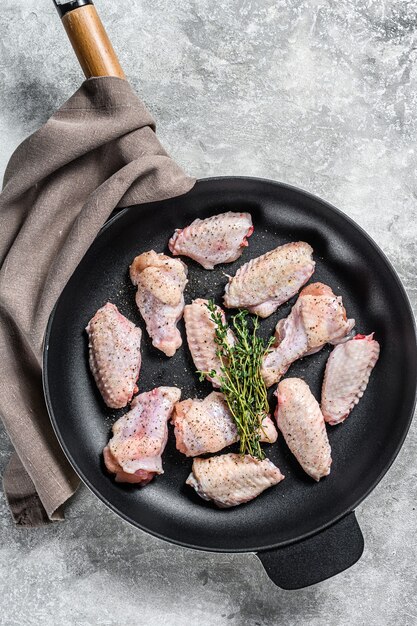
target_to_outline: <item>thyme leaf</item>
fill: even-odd
[[[260,444],[260,434],[263,430],[263,420],[268,415],[269,409],[266,386],[261,375],[261,367],[263,358],[272,345],[273,337],[266,343],[257,334],[259,327],[259,321],[257,317],[251,318],[246,310],[242,310],[230,319],[236,342],[231,343],[228,334],[228,326],[223,320],[222,315],[212,300],[208,300],[207,306],[210,312],[210,316],[215,325],[215,342],[218,346],[216,353],[220,361],[220,372],[196,372],[202,377],[208,374],[212,377],[217,374],[221,385],[221,389],[238,430],[240,441],[240,453],[250,455],[262,460],[265,456]]]

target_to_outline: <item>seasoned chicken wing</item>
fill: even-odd
[[[272,349],[264,358],[262,372],[267,387],[279,381],[293,362],[300,358],[317,352],[327,343],[335,344],[343,341],[353,328],[355,321],[347,318],[341,297],[335,296],[330,287],[321,283],[314,283],[305,287],[300,294],[288,317],[278,322],[275,333],[275,343]]]
[[[268,488],[279,483],[284,477],[276,466],[269,459],[258,460],[251,456],[230,453],[206,459],[198,458],[194,459],[191,473],[185,483],[194,488],[200,497],[206,500],[212,500],[219,508],[226,508],[239,505],[253,499]]]
[[[203,220],[197,219],[184,229],[177,229],[169,242],[169,249],[174,256],[182,255],[187,256],[199,263],[206,269],[213,269],[215,265],[222,263],[231,263],[241,256],[244,247],[248,246],[247,238],[253,233],[252,219],[249,213],[226,212]]]
[[[163,473],[161,456],[166,445],[168,434],[167,423],[171,415],[174,405],[180,398],[181,393],[180,389],[173,387],[158,387],[151,391],[140,394],[132,402],[130,411],[117,420],[113,426],[113,436],[103,451],[105,464],[108,470],[116,475],[114,479],[118,482],[138,483],[144,485],[151,481],[155,475]]]
[[[312,394],[308,386],[303,380],[296,378],[289,378],[280,382],[276,391],[274,392],[278,399],[275,415],[278,427],[282,433],[288,446],[306,473],[317,481],[330,473],[331,460],[331,450],[325,426],[325,422],[318,403]]]
[[[253,259],[241,267],[234,277],[230,278],[225,290],[224,303],[227,308],[246,308],[252,313],[264,318],[268,317],[282,304],[296,294],[299,290],[309,279],[314,272],[315,264],[312,257],[312,247],[304,242],[287,243],[257,258]]]
[[[335,347],[328,359],[326,367],[322,391],[321,407],[325,421],[334,426],[344,421],[363,395],[366,389],[370,375],[378,359],[380,350],[379,343],[373,337],[373,333],[367,336],[358,334],[352,339]]]
[[[187,281],[187,269],[184,263],[177,259],[173,259],[163,254],[158,254],[152,250],[136,257],[130,267],[130,277],[133,284],[137,286],[136,303],[145,322],[147,331],[152,340],[152,344],[168,356],[173,356],[182,343],[181,335],[176,326],[182,316],[184,308],[184,298],[183,294]]]
[[[197,371],[208,372],[216,371],[216,375],[210,376],[209,373],[206,377],[213,385],[216,388],[220,387],[221,362],[216,353],[218,347],[215,341],[215,334],[216,324],[212,321],[209,309],[207,308],[208,300],[200,299],[196,299],[190,305],[186,305],[184,311],[184,318],[188,345]],[[229,329],[228,334],[228,338],[231,345],[235,342],[233,332]],[[224,312],[217,306],[218,311],[222,313],[223,320],[225,320]]]
[[[138,389],[136,385],[139,375],[141,360],[140,348],[142,331],[120,313],[115,305],[109,302],[100,308],[89,322],[86,328],[89,339],[89,364],[98,388],[107,406],[114,408],[121,408],[126,406]]]
[[[178,450],[187,456],[196,456],[208,453],[215,453],[239,440],[237,429],[223,394],[213,391],[204,400],[194,399],[189,399],[179,402],[175,405],[172,420],[176,441],[176,446]],[[263,421],[263,426],[260,432],[260,438],[261,442],[274,443],[277,438],[277,431],[271,419],[268,415]]]

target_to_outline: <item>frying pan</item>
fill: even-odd
[[[384,254],[360,227],[330,204],[300,189],[264,179],[234,177],[200,180],[185,196],[120,210],[106,223],[65,287],[50,318],[45,338],[44,357],[44,390],[51,421],[64,452],[84,483],[110,508],[133,525],[160,538],[191,548],[222,552],[256,552],[272,581],[286,589],[295,589],[318,582],[346,569],[360,558],[364,544],[354,510],[382,478],[398,454],[411,422],[415,401],[417,373],[417,344],[413,315],[403,287]],[[197,297],[213,297],[220,303],[228,273],[233,275],[242,263],[288,241],[304,240],[312,245],[317,265],[313,279],[329,284],[337,294],[341,294],[349,316],[355,318],[358,333],[374,333],[381,345],[381,354],[364,397],[344,424],[328,429],[333,459],[331,474],[317,484],[303,473],[282,439],[265,449],[268,457],[279,467],[287,479],[249,503],[223,511],[199,498],[185,483],[193,462],[176,451],[172,428],[163,457],[165,473],[143,488],[115,483],[103,466],[102,450],[109,438],[112,424],[124,412],[106,408],[89,372],[85,326],[96,310],[109,300],[118,306],[120,311],[144,330],[134,299],[134,288],[129,282],[128,267],[135,255],[150,249],[167,252],[167,243],[175,228],[224,211],[249,211],[256,228],[240,260],[208,272],[188,258],[189,280],[185,293],[186,303]],[[179,324],[185,345],[170,359],[152,347],[144,332],[140,389],[144,391],[160,385],[174,385],[182,388],[182,397],[204,397],[212,390],[210,383],[199,383],[185,340],[183,321]],[[289,375],[304,378],[318,399],[329,348],[325,349],[292,365]],[[294,298],[261,324],[261,335],[269,337],[278,319],[289,314]]]

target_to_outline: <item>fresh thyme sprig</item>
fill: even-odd
[[[241,454],[249,454],[259,459],[265,458],[260,442],[260,435],[263,430],[262,423],[269,410],[266,387],[261,374],[261,366],[263,357],[270,349],[273,339],[266,343],[257,335],[259,324],[258,318],[249,318],[246,309],[232,317],[232,327],[235,337],[235,341],[231,343],[228,325],[224,321],[221,313],[212,300],[209,300],[207,306],[210,312],[210,317],[216,326],[215,333],[215,341],[218,347],[216,353],[221,363],[221,372],[198,372],[201,378],[208,374],[212,377],[217,374],[221,384],[221,388],[239,433]]]

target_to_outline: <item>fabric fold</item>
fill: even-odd
[[[62,518],[62,505],[74,492],[79,480],[64,456],[51,427],[43,396],[41,375],[42,345],[49,316],[60,293],[101,227],[115,208],[156,201],[184,194],[193,187],[195,180],[187,176],[165,151],[156,137],[153,118],[125,80],[106,77],[90,79],[37,131],[17,148],[7,165],[0,202],[0,369],[2,384],[0,391],[0,413],[15,450],[3,478],[4,489],[16,524],[35,525]]]

